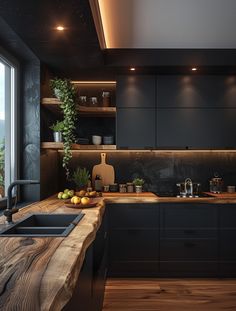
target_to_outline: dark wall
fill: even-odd
[[[0,17],[0,40],[2,48],[15,58],[19,63],[19,109],[20,114],[19,127],[19,167],[19,179],[40,179],[40,61],[16,34],[11,29]],[[40,199],[40,185],[36,185],[32,186],[23,186],[21,193],[21,199],[24,201],[34,201]]]
[[[116,182],[123,183],[131,181],[136,177],[142,177],[145,181],[145,189],[151,191],[170,191],[174,189],[176,182],[182,181],[189,176],[193,181],[202,183],[202,189],[206,191],[209,190],[209,179],[213,177],[213,173],[217,171],[224,180],[225,186],[230,185],[236,185],[236,152],[194,152],[190,151],[170,152],[130,152],[125,152],[113,153],[111,152],[107,153],[107,163],[114,166],[115,170]],[[84,167],[92,171],[93,166],[100,163],[100,153],[85,153],[75,154],[71,162],[71,170],[73,171],[77,166]],[[64,169],[59,170],[60,190],[69,184],[65,182],[64,173]]]

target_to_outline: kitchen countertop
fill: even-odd
[[[35,238],[15,237],[10,238],[6,237],[0,237],[0,310],[25,310],[33,311],[42,310],[59,311],[69,301],[75,287],[85,255],[86,250],[95,238],[98,229],[101,223],[103,214],[105,209],[105,203],[160,203],[165,202],[188,203],[211,203],[215,204],[236,203],[236,195],[216,195],[215,197],[199,198],[160,198],[152,193],[132,194],[108,193],[104,193],[103,198],[97,198],[98,206],[94,208],[86,209],[82,209],[85,215],[79,223],[67,237],[39,237]],[[65,207],[63,201],[56,199],[54,196],[40,202],[35,203],[13,215],[15,222],[30,213],[79,213],[81,210]],[[4,215],[0,219],[0,223],[4,224]]]

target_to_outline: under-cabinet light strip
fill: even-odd
[[[113,149],[89,150],[78,149],[76,150],[72,150],[72,153],[87,153],[85,152],[92,153],[99,153],[103,152],[114,153],[187,153],[185,154],[194,153],[236,153],[236,149],[228,150],[125,150]],[[62,150],[58,150],[59,153],[63,153],[64,151]]]
[[[115,86],[116,82],[117,81],[78,81],[74,80],[76,81],[71,81],[72,84],[114,84]]]

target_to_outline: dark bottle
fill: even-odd
[[[96,175],[95,180],[95,185],[94,183],[95,189],[95,191],[102,191],[102,180],[100,175]]]

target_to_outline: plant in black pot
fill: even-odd
[[[69,162],[72,157],[72,153],[71,148],[72,144],[76,141],[74,133],[76,126],[75,124],[77,119],[76,104],[76,91],[70,80],[66,79],[60,79],[56,78],[51,81],[51,87],[53,91],[55,96],[60,100],[60,107],[63,113],[63,127],[62,134],[64,151],[63,160],[62,164],[66,171],[66,176],[68,180],[70,173],[69,168]]]
[[[85,168],[77,167],[73,174],[73,180],[76,186],[76,190],[79,191],[83,190],[86,191],[88,184],[88,183],[90,179],[90,175],[89,171]]]
[[[50,128],[51,129],[53,130],[54,142],[60,142],[64,141],[62,139],[62,134],[64,127],[64,122],[62,121],[57,121],[57,122],[51,125]]]
[[[133,181],[134,186],[135,184],[135,189],[136,193],[142,193],[142,188],[144,184],[144,180],[140,178],[135,178]]]

